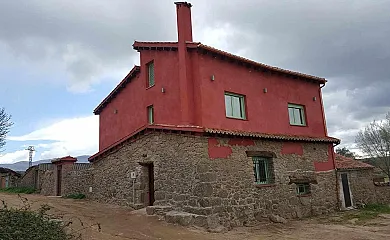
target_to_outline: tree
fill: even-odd
[[[337,154],[350,158],[355,158],[355,154],[345,147],[341,148],[337,148],[336,151]]]
[[[382,170],[383,173],[390,177],[390,111],[386,116],[385,120],[379,122],[375,121],[371,123],[358,133],[355,141],[360,149],[369,157],[372,163],[377,167]]]
[[[0,108],[0,152],[6,143],[6,137],[10,130],[10,128],[13,124],[11,121],[11,115],[9,115],[6,113],[4,108]]]

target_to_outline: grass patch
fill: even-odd
[[[356,211],[346,213],[342,218],[343,222],[348,221],[355,219],[354,223],[359,224],[363,224],[370,220],[377,218],[379,214],[390,214],[390,207],[389,205],[381,204],[370,204],[368,205],[367,205],[363,208]]]
[[[86,197],[85,195],[80,193],[75,193],[77,194],[70,194],[65,196],[65,198],[76,199],[85,199]]]
[[[35,189],[34,188],[26,187],[10,187],[8,188],[0,189],[0,192],[13,193],[21,194],[20,193],[26,194],[30,194],[35,193]]]

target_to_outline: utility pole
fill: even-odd
[[[29,167],[33,166],[32,165],[32,161],[33,153],[35,150],[34,146],[30,146],[26,149],[24,149],[29,151]]]

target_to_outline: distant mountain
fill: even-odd
[[[7,168],[11,169],[15,171],[24,171],[28,169],[28,161],[21,161],[11,164],[0,164],[0,167]],[[84,155],[80,156],[77,156],[77,163],[88,163],[88,159],[89,155]],[[33,165],[37,165],[43,163],[51,163],[51,160],[53,159],[45,159],[43,160],[35,161],[34,160]]]

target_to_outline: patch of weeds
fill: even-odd
[[[81,231],[97,225],[99,233],[101,230],[100,224],[94,224],[89,226],[85,226],[79,218],[81,229],[75,230],[71,228],[72,220],[68,221],[64,221],[62,218],[56,219],[46,213],[50,210],[50,206],[46,205],[42,205],[38,210],[32,210],[27,198],[19,196],[20,199],[24,206],[20,208],[9,208],[5,202],[0,203],[0,240],[7,239],[15,239],[44,240],[82,240]]]
[[[386,213],[390,213],[390,207],[389,205],[381,204],[369,204],[365,206],[365,207],[358,210],[346,213],[342,218],[345,221],[353,221],[354,224],[363,224],[370,220],[377,218],[379,214]]]
[[[64,198],[77,199],[85,199],[86,197],[85,195],[80,193],[75,193],[77,194],[70,194],[65,196]]]
[[[14,193],[21,194],[19,193],[27,194],[31,194],[35,193],[36,190],[34,188],[28,187],[10,187],[8,188],[0,189],[0,192],[13,193]]]

